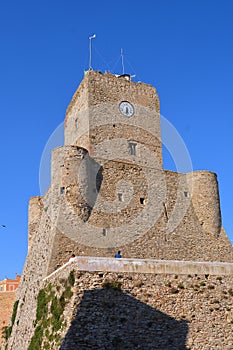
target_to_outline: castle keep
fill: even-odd
[[[68,106],[65,121],[65,145],[53,150],[51,168],[51,185],[44,197],[31,198],[29,209],[29,248],[38,232],[38,227],[44,219],[47,223],[46,229],[54,234],[49,253],[50,259],[47,273],[51,272],[66,262],[72,251],[77,255],[100,256],[112,256],[117,247],[122,250],[124,257],[189,260],[222,261],[229,261],[232,257],[231,245],[222,228],[218,186],[216,174],[209,171],[196,171],[186,174],[177,173],[163,169],[162,158],[162,144],[160,128],[160,105],[157,90],[148,84],[131,82],[128,75],[118,76],[89,71],[84,78]]]
[[[156,88],[140,82],[132,82],[128,75],[117,76],[107,73],[88,71],[73,97],[67,109],[64,126],[65,140],[64,145],[53,150],[51,164],[51,184],[44,196],[30,198],[29,206],[28,233],[28,253],[17,298],[20,302],[15,324],[8,342],[8,350],[27,349],[37,326],[36,313],[38,292],[42,288],[48,288],[45,281],[48,275],[54,272],[50,282],[59,284],[54,295],[58,298],[62,279],[66,278],[71,271],[70,267],[60,273],[60,269],[69,259],[69,255],[112,258],[117,250],[121,250],[124,258],[208,262],[233,262],[232,246],[222,226],[217,176],[213,172],[200,170],[184,174],[163,169],[161,130],[160,131],[160,103]],[[68,325],[77,316],[77,295],[81,298],[85,296],[90,301],[87,290],[101,287],[108,279],[115,281],[119,277],[126,292],[138,288],[131,293],[144,304],[136,306],[143,311],[148,299],[142,292],[143,284],[149,288],[152,297],[159,287],[166,295],[172,286],[166,275],[148,277],[140,271],[136,275],[130,272],[120,277],[115,273],[80,273],[77,266],[71,266],[76,272],[74,285],[76,296],[69,312],[74,314],[71,318],[64,316]],[[153,309],[159,305],[151,303],[147,310],[146,323],[152,317],[166,319],[164,315],[171,312],[165,323],[177,325],[184,336],[182,345],[175,347],[170,339],[171,345],[164,347],[158,342],[158,349],[187,349],[184,344],[188,329],[184,330],[182,321],[175,321],[176,316],[171,310],[172,306],[167,298],[168,308],[160,306],[163,313],[154,315]],[[65,328],[59,334],[67,339],[59,349],[75,349],[78,343],[80,349],[107,349],[104,344],[89,346],[87,338],[81,345],[74,336],[81,332],[75,325],[71,333],[65,333]],[[135,349],[126,342],[124,346],[111,340],[109,348],[118,349]],[[134,310],[134,300],[123,295],[122,302]],[[58,349],[55,340],[49,349]],[[232,283],[231,277],[226,277],[225,284]],[[143,349],[156,349],[151,338],[151,347]],[[208,283],[212,286],[216,283],[209,278]],[[110,290],[104,296],[111,299]],[[185,297],[189,309],[188,291]],[[210,349],[196,346],[191,349]],[[93,298],[99,299],[99,295],[93,293]],[[191,281],[187,286],[187,290],[192,288]],[[226,332],[231,329],[230,323],[226,328]],[[218,284],[217,292],[221,295],[221,291]],[[199,340],[203,345],[204,336]],[[150,286],[157,285],[154,291]],[[182,305],[182,297],[178,302]],[[182,283],[187,280],[183,277]]]

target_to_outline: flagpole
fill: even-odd
[[[96,36],[96,34],[95,34],[89,37],[89,70],[93,70],[92,65],[92,38],[93,40]]]

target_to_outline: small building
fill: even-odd
[[[5,278],[4,280],[0,281],[0,292],[10,292],[14,291],[18,288],[20,281],[20,277],[17,273],[15,279],[9,279]]]

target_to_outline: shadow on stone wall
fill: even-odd
[[[109,349],[130,350],[142,349],[143,350],[188,350],[185,345],[188,331],[188,326],[186,321],[178,321],[171,317],[135,299],[119,290],[109,288],[90,290],[85,291],[82,299],[77,309],[76,315],[59,350],[82,350],[86,349],[99,350]]]
[[[99,192],[102,184],[103,178],[102,171],[103,173],[103,167],[97,162],[93,159],[89,157],[88,160],[88,185],[86,191],[85,196],[89,205],[91,209],[92,210],[95,205],[97,198]]]

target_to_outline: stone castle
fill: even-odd
[[[149,85],[132,82],[127,75],[117,77],[111,74],[103,74],[93,71],[89,71],[75,93],[67,110],[65,121],[65,145],[54,150],[52,155],[51,174],[51,185],[44,197],[32,198],[29,205],[29,248],[43,220],[48,220],[44,228],[54,234],[53,243],[49,245],[50,262],[48,268],[48,273],[65,263],[72,251],[77,255],[102,256],[112,256],[116,247],[122,250],[124,257],[189,260],[228,261],[232,259],[232,247],[222,227],[218,187],[216,174],[209,171],[200,171],[184,174],[163,170],[162,163],[162,143],[160,129],[160,105],[156,89]]]
[[[160,102],[155,87],[139,82],[132,82],[129,75],[118,76],[94,71],[88,71],[68,106],[64,125],[65,145],[53,150],[51,165],[51,184],[44,196],[30,198],[29,207],[28,234],[28,253],[17,297],[19,304],[16,320],[8,340],[8,350],[38,349],[29,346],[31,340],[36,331],[38,293],[46,284],[45,280],[52,272],[57,276],[50,280],[59,284],[65,271],[60,273],[72,253],[79,257],[112,258],[117,250],[121,250],[124,258],[165,260],[232,263],[233,257],[232,246],[222,226],[217,176],[209,171],[196,171],[184,174],[163,169],[160,123]],[[83,276],[73,264],[76,290],[93,289],[89,281],[97,281],[95,285],[100,286],[99,278],[109,278],[115,281],[118,275],[110,272],[101,274],[85,272]],[[151,289],[148,284],[151,278],[141,272],[136,274],[125,274],[127,285],[131,285],[131,281],[140,280],[137,285],[138,291],[144,285]],[[42,342],[41,349],[75,349],[77,344],[64,330],[61,336],[69,338],[68,343],[59,347],[53,343]],[[126,344],[120,345],[116,342],[116,346],[94,345],[80,345],[80,349],[135,349]],[[189,349],[184,345],[163,347],[160,343],[158,349]],[[162,291],[168,275],[163,275],[158,282]],[[151,347],[137,347],[141,349],[157,349],[151,342]],[[123,299],[123,303],[133,304],[133,300]],[[78,311],[75,302],[72,307],[72,312]],[[74,318],[65,316],[68,324]],[[207,276],[210,286],[215,283]],[[192,349],[204,349],[204,347],[193,346]],[[146,298],[142,297],[141,302],[146,303]],[[67,273],[73,272],[67,266]],[[55,294],[59,295],[60,285]],[[78,280],[82,280],[82,288],[79,284]],[[163,315],[169,311],[165,307]],[[226,285],[229,281],[227,276]]]

